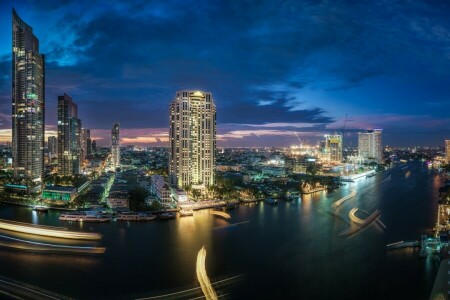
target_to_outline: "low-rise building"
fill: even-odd
[[[159,201],[163,204],[169,204],[172,202],[171,191],[169,184],[165,181],[163,177],[159,175],[154,175],[152,176],[151,177],[151,187],[150,189],[152,194],[156,196]]]
[[[55,201],[60,201],[69,202],[73,200],[77,195],[77,189],[76,187],[64,186],[48,186],[46,187],[45,187],[42,193],[42,199],[44,200]]]
[[[172,194],[175,201],[179,203],[188,201],[188,196],[186,191],[185,190],[176,188],[176,189],[173,190]]]
[[[107,200],[108,205],[112,208],[115,209],[120,208],[124,208],[129,209],[128,191],[113,191],[109,193]]]

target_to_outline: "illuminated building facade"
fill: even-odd
[[[329,157],[330,162],[339,163],[342,161],[342,148],[343,142],[342,135],[336,134],[332,135],[325,135],[325,139],[324,143],[323,152],[326,156],[330,156]]]
[[[51,156],[56,156],[58,152],[57,142],[57,138],[54,136],[50,136],[49,138],[48,136],[48,141],[47,145],[48,147],[48,151]]]
[[[175,98],[170,105],[170,154],[169,161],[170,183],[179,187],[185,187],[191,185],[202,186],[204,187],[213,185],[215,181],[216,147],[216,108],[211,94],[199,91],[188,91],[178,91]]]
[[[13,9],[12,14],[12,153],[14,173],[15,177],[20,177],[37,182],[41,181],[44,169],[44,140],[45,118],[45,63],[44,56],[39,53],[39,41],[33,33],[32,28],[23,21]]]
[[[450,164],[450,140],[445,140],[445,162],[448,164]]]
[[[91,145],[90,136],[90,129],[81,128],[81,141],[82,155],[82,159],[85,159],[89,154],[90,156],[90,149]]]
[[[63,96],[58,96],[58,165],[59,167],[58,174],[64,176],[70,176],[79,174],[82,154],[81,143],[81,121],[78,117],[78,107],[68,94],[64,94]]]
[[[378,163],[383,163],[382,135],[382,129],[373,129],[375,130],[370,130],[366,132],[358,132],[358,154],[363,160],[374,159]]]
[[[111,133],[111,141],[112,143],[111,148],[111,165],[114,169],[120,167],[120,135],[119,123],[115,123],[113,126]]]

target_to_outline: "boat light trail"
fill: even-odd
[[[356,191],[352,191],[350,194],[340,199],[333,204],[333,207],[336,208],[343,204],[345,201],[357,195]]]
[[[61,245],[44,243],[25,240],[20,239],[7,236],[3,235],[0,235],[1,238],[11,240],[17,242],[23,243],[26,245],[22,245],[15,243],[6,243],[0,240],[0,246],[10,248],[21,250],[26,250],[42,252],[61,252],[82,253],[101,254],[105,252],[106,248],[102,247],[78,246]]]
[[[206,250],[204,246],[203,246],[198,253],[196,267],[197,278],[200,284],[202,291],[205,296],[206,300],[217,300],[218,298],[216,293],[207,275],[206,270],[205,264],[206,256]]]
[[[58,227],[38,226],[30,224],[11,221],[5,220],[0,219],[0,229],[36,235],[52,237],[70,239],[93,240],[101,240],[101,235],[97,233],[77,232],[73,231],[69,231],[65,228]]]
[[[370,216],[365,219],[363,223],[358,225],[352,226],[346,229],[339,233],[339,236],[348,236],[352,235],[356,233],[373,222],[377,220],[380,216],[382,211],[376,210]]]
[[[365,221],[362,219],[358,218],[355,214],[358,209],[358,207],[357,209],[356,207],[351,210],[350,209],[349,216],[350,220],[355,223],[360,224],[364,224]]]
[[[225,229],[229,228],[236,227],[239,225],[248,223],[251,221],[244,221],[242,222],[232,223],[232,224],[221,226],[214,227],[213,230],[218,230]]]
[[[225,219],[230,219],[231,217],[228,213],[221,211],[213,211],[215,210],[211,211],[211,214],[221,217]]]
[[[194,288],[188,289],[171,293],[161,295],[153,296],[142,298],[138,298],[135,300],[143,300],[164,299],[175,299],[188,296],[193,295],[200,289],[202,289],[200,287],[196,287]],[[236,282],[244,275],[238,275],[220,280],[212,283],[213,286],[219,285],[222,286],[228,285],[232,283]],[[223,298],[224,295],[219,296]],[[206,298],[203,296],[201,296],[201,298]],[[191,299],[193,298],[188,298]]]

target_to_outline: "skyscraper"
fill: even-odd
[[[78,117],[78,107],[69,95],[65,93],[64,95],[58,97],[58,152],[59,174],[62,175],[67,176],[79,174],[80,168],[82,151],[81,146],[81,121]]]
[[[170,105],[170,154],[169,163],[170,179],[171,183],[180,187],[185,187],[191,185],[199,185],[206,186],[213,185],[215,181],[216,141],[216,108],[211,94],[199,91],[179,91]]]
[[[358,132],[358,154],[361,158],[365,160],[370,159],[374,159],[378,163],[383,163],[382,136],[382,129],[373,129],[375,130],[370,130],[366,132]]]
[[[342,135],[338,134],[333,134],[335,135],[325,135],[324,147],[323,152],[327,155],[329,155],[330,161],[331,162],[340,163],[342,160]]]
[[[111,164],[114,169],[120,167],[120,138],[119,133],[120,135],[119,127],[119,123],[114,123],[113,126],[111,133],[111,143],[112,141],[111,148]]]
[[[49,136],[51,137],[48,137],[48,151],[51,156],[56,156],[58,152],[57,142],[57,138],[53,136]]]
[[[13,8],[12,15],[12,153],[14,172],[15,177],[22,177],[34,181],[41,181],[44,169],[44,140],[45,118],[45,64],[44,55],[39,53],[39,41],[33,32],[32,28],[21,19]]]
[[[450,140],[445,140],[445,162],[448,164],[450,164]]]
[[[91,150],[90,129],[81,128],[81,143],[82,153],[82,157],[83,161],[87,156],[91,154]]]

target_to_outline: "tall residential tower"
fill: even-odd
[[[343,144],[342,135],[338,134],[333,134],[335,135],[325,135],[324,147],[323,150],[324,154],[329,155],[329,158],[330,162],[339,163],[342,161],[342,150]]]
[[[79,174],[82,155],[81,142],[81,121],[78,117],[78,107],[68,94],[64,94],[63,96],[58,96],[58,153],[59,173],[60,175],[69,176]]]
[[[114,169],[120,167],[120,138],[119,133],[120,135],[119,123],[114,123],[111,132],[111,164]]]
[[[169,163],[170,179],[171,183],[180,187],[185,187],[190,185],[205,186],[213,185],[215,181],[216,143],[216,108],[211,94],[199,91],[179,91],[170,105],[170,152]]]
[[[450,140],[445,140],[445,162],[448,164],[450,164]]]
[[[42,180],[44,169],[44,141],[45,119],[45,66],[44,55],[39,53],[39,41],[33,33],[32,28],[22,21],[13,8],[12,15],[12,153],[14,172],[15,177],[20,177],[37,182]]]
[[[367,132],[358,132],[358,155],[364,160],[370,159],[374,159],[378,163],[383,163],[382,135],[382,129],[376,129],[372,130],[368,130]]]

